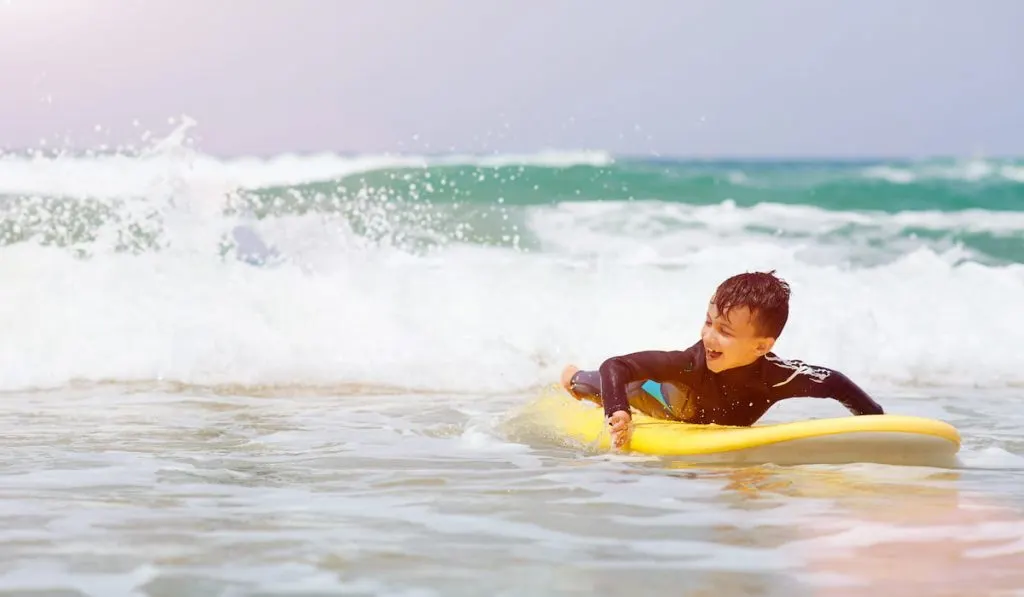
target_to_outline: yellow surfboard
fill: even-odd
[[[681,457],[693,462],[766,463],[785,464],[832,464],[862,462],[946,467],[955,466],[961,440],[956,427],[942,421],[926,418],[893,414],[837,417],[741,427],[690,424],[656,419],[633,412],[634,431],[627,451],[659,456]],[[607,450],[611,448],[610,433],[602,409],[588,402],[580,402],[559,390],[547,394],[532,407],[531,414],[541,425],[559,436],[579,442],[594,449]]]

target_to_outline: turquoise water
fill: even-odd
[[[45,243],[71,245],[92,239],[104,228],[116,233],[123,249],[142,250],[159,245],[160,223],[169,205],[152,202],[145,184],[174,186],[174,176],[204,178],[233,194],[220,211],[260,219],[315,213],[345,220],[360,237],[374,241],[385,240],[412,248],[464,241],[536,251],[545,247],[527,222],[552,210],[585,210],[588,205],[628,206],[634,217],[602,222],[605,228],[646,227],[650,233],[709,228],[701,219],[727,207],[734,210],[739,230],[753,237],[768,235],[791,239],[811,238],[826,245],[869,245],[877,253],[922,246],[943,250],[959,247],[981,262],[1010,263],[1024,259],[1018,212],[1024,203],[1024,162],[1006,160],[854,161],[710,161],[617,159],[601,154],[571,155],[504,157],[366,158],[333,156],[281,157],[265,162],[273,172],[262,173],[259,162],[219,162],[197,157],[192,163],[118,157],[70,159],[57,175],[93,166],[119,177],[119,168],[128,168],[130,181],[121,187],[111,183],[64,188],[44,183],[46,166],[9,155],[4,165],[16,175],[2,190],[6,212],[0,238],[6,244],[34,237]]]
[[[170,142],[145,155],[2,156],[0,168],[0,411],[4,432],[0,589],[102,595],[239,594],[552,595],[699,590],[718,595],[987,594],[1024,587],[1021,409],[1024,279],[1024,162],[1011,160],[735,161],[651,160],[588,152],[485,156],[345,156],[330,154],[218,159]],[[870,466],[697,468],[631,455],[594,453],[541,434],[519,415],[568,362],[591,368],[613,353],[692,344],[714,285],[737,271],[774,268],[793,285],[793,312],[776,352],[840,369],[871,392],[889,411],[943,418],[964,433],[963,466],[956,471]],[[810,400],[780,405],[767,421],[844,414],[836,403]]]

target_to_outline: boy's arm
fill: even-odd
[[[598,369],[602,402],[607,417],[618,411],[629,412],[629,407],[626,388],[630,382],[651,380],[657,382],[685,381],[696,369],[697,352],[695,348],[699,343],[685,350],[679,351],[659,351],[655,350],[638,352],[606,359]]]
[[[787,361],[776,358],[768,360],[776,367],[775,375],[778,379],[771,384],[772,390],[776,398],[801,397],[812,397],[831,398],[841,403],[854,415],[865,415],[884,414],[884,409],[861,388],[841,372],[825,367],[807,365],[800,361]]]

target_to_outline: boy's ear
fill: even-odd
[[[776,338],[766,337],[758,340],[756,347],[758,354],[763,355],[770,351],[774,345]]]

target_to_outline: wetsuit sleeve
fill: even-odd
[[[606,417],[620,410],[629,412],[629,405],[627,395],[627,383],[650,380],[657,382],[688,382],[694,374],[697,354],[694,347],[681,351],[643,351],[610,358],[604,361],[598,369],[602,401]]]
[[[586,395],[593,396],[600,396],[600,375],[598,371],[593,371],[579,370],[573,376],[570,382],[569,391],[578,398]]]
[[[798,361],[788,361],[778,374],[779,379],[771,386],[776,399],[795,397],[810,397],[831,398],[839,402],[854,415],[865,415],[884,414],[884,409],[861,388],[841,372],[824,367],[807,365]]]

